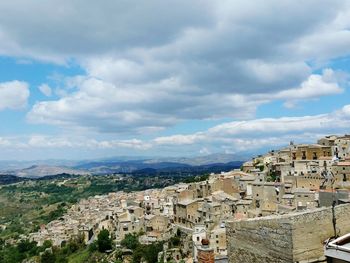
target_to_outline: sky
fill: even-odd
[[[221,153],[245,154],[261,152],[282,147],[293,141],[297,143],[312,143],[324,135],[350,133],[350,97],[349,84],[350,62],[350,2],[338,0],[279,1],[211,0],[174,1],[154,0],[145,1],[123,0],[90,1],[82,0],[25,0],[0,1],[0,160],[71,159],[101,158],[112,156],[187,156]]]

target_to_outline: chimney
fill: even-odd
[[[214,253],[214,249],[210,248],[209,245],[209,240],[207,239],[202,239],[202,244],[198,249],[198,263],[213,263],[215,262]]]

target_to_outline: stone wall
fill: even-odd
[[[227,238],[229,261],[231,263],[239,263],[243,262],[248,263],[271,263],[316,262],[323,259],[323,242],[333,235],[332,212],[331,208],[319,208],[314,210],[284,215],[270,216],[231,222],[227,222]],[[350,232],[350,204],[340,205],[335,208],[335,213],[337,221],[337,230],[340,235]]]

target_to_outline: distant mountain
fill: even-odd
[[[81,163],[73,168],[78,169],[87,170],[94,174],[117,173],[150,173],[151,171],[156,172],[168,172],[175,171],[173,172],[190,171],[220,171],[223,167],[228,168],[236,168],[243,164],[241,160],[237,159],[237,156],[229,154],[212,154],[212,155],[189,158],[190,157],[184,157],[176,158],[178,157],[164,158],[148,158],[135,160],[114,160],[112,159],[101,161]]]
[[[246,159],[247,158],[236,156],[238,155],[231,154],[227,154],[220,153],[216,154],[212,154],[203,156],[189,157],[173,157],[167,158],[151,159],[146,161],[146,163],[170,162],[185,164],[193,166],[207,165],[211,164],[220,163],[228,163],[234,161],[242,161]]]
[[[166,167],[157,169],[151,168],[146,168],[139,170],[135,170],[131,172],[131,174],[138,175],[138,174],[143,175],[148,175],[177,174],[182,175],[186,174],[197,175],[205,173],[214,173],[227,172],[238,168],[242,165],[243,161],[233,161],[235,162],[223,163],[218,163],[195,166],[175,167]]]
[[[148,173],[152,174],[160,172],[165,173],[175,172],[178,173],[184,172],[189,173],[214,172],[218,172],[239,167],[243,161],[247,159],[243,157],[231,154],[212,154],[207,156],[185,157],[127,157],[127,156],[103,159],[94,161],[89,160],[85,161],[49,160],[45,164],[45,161],[35,161],[31,162],[27,161],[22,162],[18,161],[0,161],[0,169],[1,173],[15,176],[35,179],[49,176],[53,176],[62,174],[79,175],[94,174],[98,175],[116,173]]]
[[[167,168],[180,168],[189,167],[190,165],[180,163],[166,162],[148,162],[148,160],[134,160],[132,161],[106,162],[95,162],[83,164],[73,167],[76,169],[80,169],[87,170],[94,174],[115,173],[131,173],[137,170],[148,169],[155,169],[155,170]]]
[[[39,178],[47,176],[58,175],[62,174],[79,175],[85,175],[90,174],[89,172],[72,168],[68,167],[60,166],[36,165],[33,165],[29,167],[22,169],[10,171],[7,171],[7,175],[8,174],[14,175],[18,177],[33,178]]]

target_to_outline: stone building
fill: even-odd
[[[170,223],[168,217],[160,215],[146,215],[145,218],[145,230],[148,232],[154,231],[157,232],[165,232],[168,228]]]
[[[317,144],[302,144],[298,145],[294,145],[291,149],[291,157],[292,161],[305,160],[318,160],[321,156],[325,157],[326,156],[331,156],[332,154],[332,150],[330,146],[321,145]]]
[[[347,158],[348,156],[349,158],[350,150],[350,135],[343,135],[345,136],[337,137],[337,139],[335,141],[334,145],[332,148],[333,155],[342,160]]]
[[[315,191],[311,191],[307,189],[300,188],[294,190],[294,203],[297,209],[298,210],[302,210],[316,208],[318,204],[315,196]]]
[[[198,248],[200,248],[202,244],[202,240],[207,238],[206,227],[205,225],[201,224],[197,224],[196,226],[195,224],[193,235],[192,233],[193,251],[193,258],[196,259],[198,258]]]
[[[341,182],[350,182],[350,161],[340,161],[342,162],[338,162],[332,165],[331,169],[333,173],[336,180],[336,181]]]
[[[280,188],[274,183],[270,182],[260,183],[261,182],[256,182],[252,184],[252,193],[253,191],[252,198],[252,202],[253,208],[254,208],[259,212],[258,214],[266,215],[274,212],[277,211],[277,205],[279,201],[280,192]],[[281,196],[283,196],[283,193],[281,193]]]
[[[210,233],[209,239],[210,241],[210,247],[214,249],[214,254],[217,255],[227,255],[227,251],[226,232],[226,228],[224,227],[216,227],[218,228],[214,228]]]
[[[177,202],[174,208],[174,222],[181,225],[186,227],[193,228],[195,224],[199,223],[200,220],[198,212],[199,204],[201,201],[202,203],[202,199],[197,199],[193,200],[186,200],[181,202]]]

